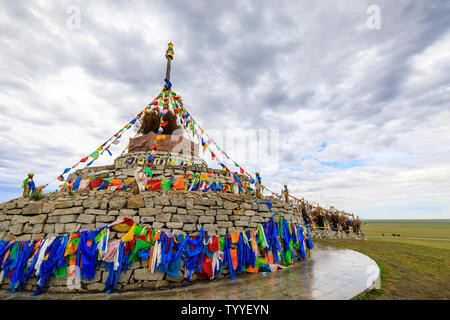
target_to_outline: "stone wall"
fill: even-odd
[[[0,240],[24,240],[48,238],[58,235],[105,226],[122,217],[128,217],[138,224],[169,232],[187,234],[197,234],[201,227],[209,234],[220,235],[243,231],[267,222],[275,211],[286,220],[296,224],[304,224],[300,211],[279,200],[270,199],[273,203],[272,213],[269,211],[267,205],[251,203],[257,198],[210,192],[148,191],[136,196],[130,192],[118,191],[96,191],[74,192],[72,197],[65,193],[56,193],[48,194],[45,199],[38,201],[31,201],[27,199],[16,199],[0,204]],[[127,274],[121,274],[116,289],[122,291],[180,286],[184,284],[183,263],[180,269],[179,276],[176,280],[161,272],[151,273],[148,269],[148,261],[134,261]],[[71,289],[70,279],[51,277],[44,291],[53,292],[103,292],[108,272],[103,269],[103,262],[97,269],[93,281],[81,280],[80,289]],[[36,280],[31,276],[23,290],[36,290]],[[125,234],[111,231],[109,240],[119,239]],[[11,289],[5,280],[1,289]],[[226,277],[230,271],[224,268],[222,277]],[[191,281],[197,280],[195,273]]]
[[[295,224],[303,224],[301,209],[274,198],[267,198],[258,201],[270,201],[274,204],[270,212],[267,205],[251,203],[257,198],[249,196],[239,196],[214,192],[146,191],[137,196],[125,191],[90,191],[74,192],[72,196],[66,193],[50,193],[41,201],[32,201],[25,199],[16,199],[0,204],[0,240],[28,240],[53,237],[62,234],[102,227],[122,217],[129,217],[137,224],[179,234],[197,234],[201,227],[210,235],[228,234],[256,227],[265,222],[276,212],[284,219]],[[148,269],[148,261],[139,260],[134,262],[126,274],[121,274],[116,288],[117,292],[144,289],[153,289],[186,285],[183,274],[184,266],[182,262],[178,278],[174,279],[162,272],[151,273]],[[79,289],[74,289],[71,279],[51,277],[44,290],[50,292],[102,292],[108,275],[102,262],[97,269],[93,281],[81,280]],[[312,238],[357,238],[359,237],[339,232],[311,230]],[[36,280],[31,276],[23,290],[34,291],[36,288]],[[111,231],[109,240],[119,239],[125,234]],[[0,288],[9,290],[11,286],[4,281]],[[221,277],[227,277],[230,271],[224,268]],[[190,282],[196,281],[195,273]]]
[[[312,239],[349,239],[364,240],[367,238],[363,235],[359,235],[347,233],[343,231],[322,230],[310,230],[311,238]]]
[[[257,198],[249,196],[239,196],[214,192],[162,191],[149,191],[143,192],[136,196],[130,192],[122,191],[93,191],[74,192],[72,197],[65,193],[52,193],[42,200],[38,201],[32,201],[25,199],[18,199],[9,201],[0,205],[0,239],[7,240],[24,240],[44,238],[66,233],[95,228],[104,226],[122,217],[129,217],[139,224],[145,225],[169,232],[189,234],[199,231],[202,224],[205,231],[209,234],[226,234],[243,231],[248,228],[256,227],[269,219],[275,211],[286,220],[296,224],[303,224],[303,219],[298,209],[278,200],[270,199],[273,203],[272,213],[268,211],[267,205],[251,203]],[[113,232],[112,239],[124,236]]]

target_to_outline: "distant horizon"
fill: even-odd
[[[359,218],[364,221],[367,220],[449,220],[450,222],[450,218],[412,218],[408,219],[402,218],[401,219],[397,218],[390,218],[392,219],[386,218]]]
[[[448,218],[424,218],[420,217],[406,218],[366,218],[358,217],[363,221],[368,221],[373,220],[371,221],[378,220],[395,220],[399,221],[403,220],[407,221],[414,220],[446,220],[450,221],[450,217]],[[8,194],[8,195],[12,195],[14,193],[0,193],[0,204],[13,200],[20,198],[21,198],[22,192],[20,188],[17,188],[18,192],[20,192],[19,196],[15,197],[14,196],[9,198],[10,199],[6,199],[5,195]],[[52,192],[44,192],[44,194],[50,193]],[[355,214],[355,218],[359,215]]]

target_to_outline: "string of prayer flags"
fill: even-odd
[[[92,158],[95,160],[97,160],[99,156],[99,151],[97,150],[95,151],[88,156]]]
[[[92,165],[93,161],[98,159],[100,154],[101,156],[106,149],[110,157],[112,154],[109,148],[111,144],[116,145],[120,143],[121,134],[125,130],[129,130],[146,111],[153,107],[156,109],[163,106],[163,111],[160,120],[160,124],[154,144],[153,150],[157,150],[158,146],[157,140],[164,139],[163,129],[167,124],[162,118],[171,107],[174,112],[179,112],[180,117],[180,121],[185,129],[200,141],[203,147],[203,153],[205,153],[207,148],[211,153],[211,158],[217,162],[221,162],[217,155],[210,149],[214,145],[218,151],[229,160],[233,162],[239,169],[240,174],[245,174],[253,179],[251,175],[243,169],[240,165],[230,158],[228,154],[201,128],[186,109],[183,104],[181,96],[172,91],[171,86],[163,88],[163,91],[134,118],[105,142],[95,151],[87,157],[83,158],[75,165],[71,169],[75,168],[80,163],[84,163],[88,161],[89,157],[93,159],[86,165]],[[58,180],[63,181],[63,175],[69,171],[66,171],[58,177]],[[228,166],[222,167],[227,171],[229,171]],[[207,144],[203,138],[204,134],[207,139]],[[111,143],[105,148],[104,147],[111,141]],[[127,147],[122,152],[123,155]],[[268,190],[267,188],[263,188],[263,190]]]
[[[134,125],[135,125],[137,121],[144,113],[146,111],[150,108],[151,104],[149,104],[141,111],[137,114],[137,116],[130,121],[122,128],[112,136],[100,146],[97,150],[98,152],[102,151],[103,146],[104,147],[112,140],[112,144],[116,145],[120,143],[119,138],[120,140],[121,134],[125,129],[128,130]],[[78,163],[71,167],[71,169],[73,169],[78,166],[79,163],[83,163],[87,161],[90,156],[87,157],[83,158],[78,162]],[[99,154],[95,154],[95,151],[94,153],[90,155],[94,155],[93,160],[97,160],[99,156]],[[67,171],[58,177],[60,181],[64,179],[63,175],[67,173],[69,171]],[[157,98],[161,96],[161,93],[158,97],[153,100],[152,104],[157,103],[159,99]],[[112,156],[112,154],[109,149],[110,144],[106,149],[110,156]],[[127,146],[122,153],[123,155],[124,151],[129,147]],[[92,160],[89,164],[89,165],[92,164]]]

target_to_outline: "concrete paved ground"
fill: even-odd
[[[372,286],[379,277],[380,273],[379,268],[373,260],[362,254],[352,250],[317,245],[312,251],[309,261],[299,263],[289,268],[270,273],[248,274],[238,275],[235,280],[226,279],[206,281],[181,288],[155,291],[140,291],[121,293],[113,293],[108,295],[103,293],[85,293],[65,294],[45,293],[32,297],[30,292],[7,293],[4,289],[0,291],[0,299],[53,300],[57,299],[72,300],[166,300],[174,299],[181,300],[238,300],[245,299],[268,300],[326,299],[333,300],[343,300],[350,299]]]

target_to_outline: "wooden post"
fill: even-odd
[[[168,48],[166,51],[166,55],[165,55],[167,59],[166,75],[166,79],[170,82],[171,63],[171,60],[173,60],[174,51],[173,50],[173,45],[171,42],[168,44]]]
[[[170,83],[170,79],[171,65],[171,60],[168,56],[167,58],[167,62],[166,73],[166,78]]]

